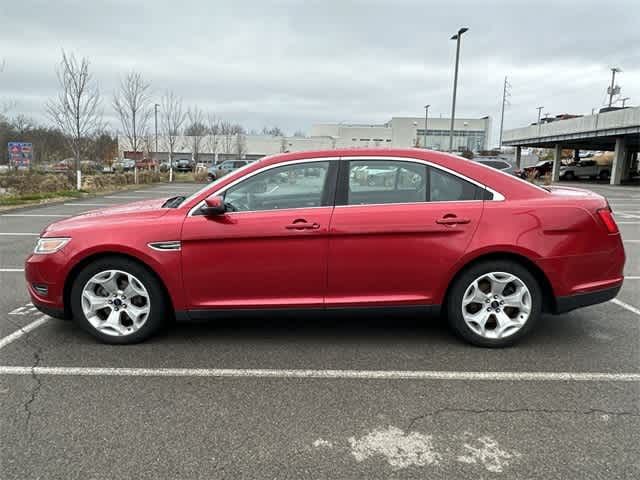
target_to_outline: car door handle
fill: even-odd
[[[436,220],[437,225],[438,224],[445,225],[468,224],[472,221],[470,219],[466,219],[454,217],[446,217],[448,218],[444,218]]]
[[[314,230],[319,229],[320,225],[317,223],[297,222],[299,223],[293,223],[286,226],[285,228],[289,230]]]

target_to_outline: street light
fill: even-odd
[[[450,153],[453,149],[453,136],[454,130],[455,110],[456,102],[457,84],[459,63],[460,43],[462,35],[469,30],[467,27],[463,27],[458,30],[458,32],[451,37],[451,40],[456,40],[456,54],[453,92],[451,122],[450,130],[449,149]]]
[[[425,105],[425,113],[424,132],[424,147],[426,150],[427,146],[427,136],[428,116],[428,110],[430,106],[429,104],[427,105]]]
[[[154,111],[155,141],[155,154],[157,158],[158,148],[158,107],[161,105],[156,103],[154,105]]]

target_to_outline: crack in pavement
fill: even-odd
[[[559,409],[543,409],[529,408],[507,409],[484,409],[456,408],[452,407],[439,409],[420,415],[413,417],[404,431],[409,432],[417,422],[426,418],[448,413],[481,414],[488,414],[492,413],[505,414],[536,414],[540,413],[545,414],[568,414],[591,415],[595,414],[615,416],[623,416],[640,417],[640,412],[612,411],[594,408],[583,410]]]
[[[23,406],[26,415],[25,422],[25,431],[29,428],[30,421],[33,415],[32,409],[31,408],[37,397],[42,387],[43,383],[41,377],[36,373],[36,369],[40,364],[42,360],[43,345],[30,337],[30,332],[24,330],[24,327],[20,326],[12,320],[8,319],[10,324],[11,323],[19,327],[17,328],[25,334],[19,339],[32,349],[34,360],[31,367],[31,378],[34,380],[35,384],[30,393],[29,397]]]
[[[42,380],[36,373],[36,367],[38,367],[41,361],[41,347],[39,346],[33,351],[34,361],[31,368],[31,378],[35,381],[35,385],[31,391],[30,397],[24,404],[24,409],[26,414],[25,425],[25,429],[28,429],[31,418],[33,414],[31,408],[32,404],[35,402],[36,398],[42,387]]]

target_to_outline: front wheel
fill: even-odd
[[[540,287],[534,276],[524,267],[518,263],[506,260],[479,263],[462,273],[455,281],[448,297],[447,310],[449,322],[458,335],[474,345],[486,347],[503,347],[511,345],[528,333],[540,317],[542,308],[542,296]]]
[[[610,178],[610,174],[609,171],[605,170],[604,170],[600,172],[599,177],[602,180],[607,180]]]
[[[136,262],[120,257],[105,257],[89,264],[76,277],[71,290],[71,308],[74,321],[96,338],[106,343],[115,344],[130,344],[145,340],[158,331],[165,323],[166,318],[169,313],[164,292],[159,280],[147,269]]]

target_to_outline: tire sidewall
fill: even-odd
[[[498,348],[512,345],[530,332],[541,316],[542,310],[542,291],[538,282],[528,269],[516,262],[505,260],[497,260],[499,261],[483,262],[469,268],[456,278],[453,285],[447,301],[447,313],[449,323],[456,333],[465,340],[477,346]],[[488,339],[477,334],[466,324],[462,312],[462,299],[466,290],[473,281],[484,274],[493,272],[503,272],[513,274],[522,280],[528,288],[532,298],[532,308],[528,319],[523,327],[515,333],[503,339]]]
[[[76,277],[73,282],[70,294],[70,302],[73,321],[90,334],[103,342],[111,344],[128,344],[140,342],[147,339],[159,330],[165,324],[164,319],[167,313],[165,295],[158,279],[148,269],[134,261],[120,257],[105,257],[92,262],[83,268]],[[150,310],[149,315],[142,327],[132,334],[124,336],[114,336],[103,333],[93,327],[84,314],[81,304],[82,291],[87,282],[96,274],[106,270],[120,270],[134,275],[146,288],[150,301]]]

